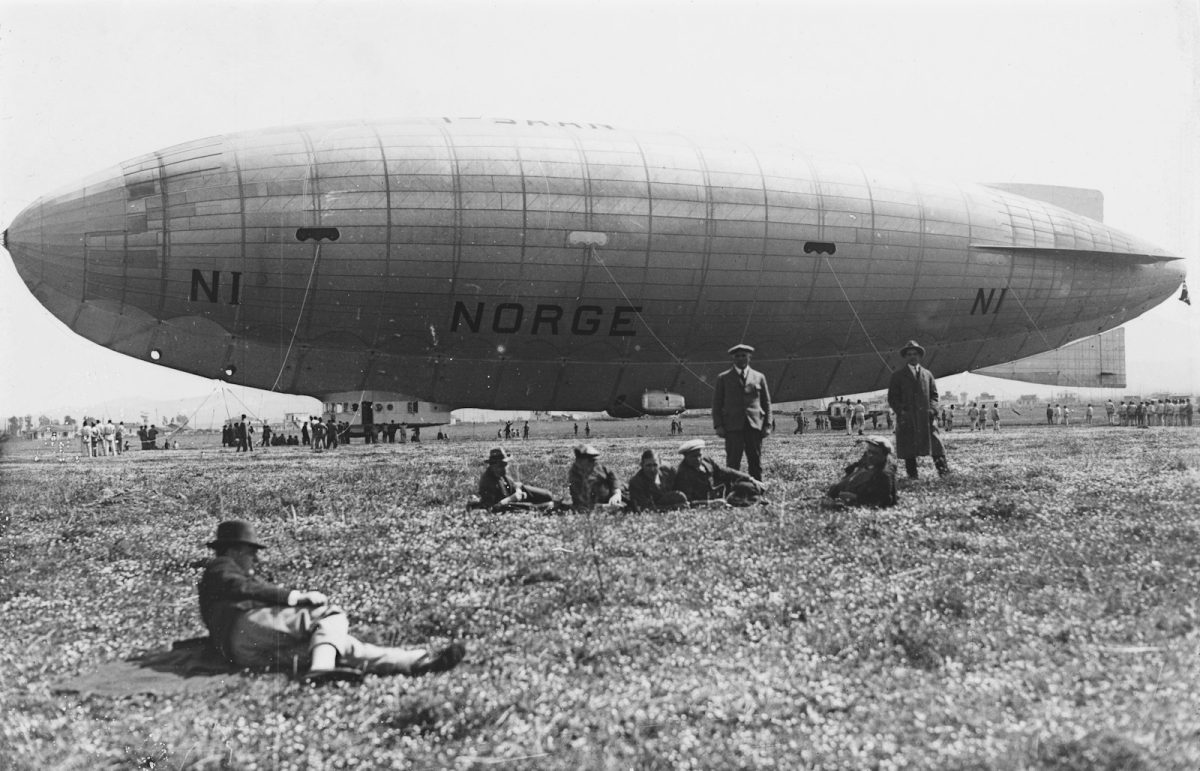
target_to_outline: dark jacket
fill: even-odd
[[[771,402],[766,379],[762,373],[747,366],[744,384],[735,367],[718,374],[714,390],[712,413],[714,429],[728,431],[752,430],[765,431],[771,425]]]
[[[477,494],[483,507],[489,509],[501,500],[518,491],[523,486],[511,468],[506,475],[498,478],[488,470],[484,471],[479,481]]]
[[[935,379],[927,369],[920,367],[915,377],[906,363],[892,373],[888,391],[888,404],[896,415],[896,457],[905,458],[930,455],[934,444],[932,419],[937,413],[939,397]]]
[[[872,465],[865,458],[846,467],[845,474],[841,480],[830,488],[827,494],[830,498],[837,499],[842,492],[853,493],[857,499],[855,505],[875,507],[891,507],[897,504],[895,463],[889,458],[881,465]]]
[[[639,471],[630,480],[628,485],[629,497],[629,507],[636,511],[652,511],[658,508],[668,508],[679,503],[672,499],[671,493],[675,491],[676,471],[668,466],[659,466],[659,483],[656,485]]]
[[[738,484],[748,484],[757,489],[758,483],[749,475],[722,465],[702,456],[699,469],[694,469],[686,463],[681,463],[676,472],[674,489],[684,493],[689,501],[700,501],[721,499],[729,495]]]
[[[572,464],[568,475],[569,487],[573,507],[579,509],[607,503],[617,491],[621,489],[614,474],[604,466],[596,463],[590,473],[585,474],[579,464]]]
[[[199,598],[201,615],[213,643],[227,659],[231,660],[229,643],[235,622],[241,613],[257,608],[273,605],[287,606],[290,590],[257,577],[253,573],[242,568],[231,556],[217,556],[210,561],[199,583]]]

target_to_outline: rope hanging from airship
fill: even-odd
[[[851,311],[858,325],[878,358],[889,372],[893,369],[883,354],[882,354],[845,289],[829,258],[825,256],[824,261],[834,278],[842,295]],[[704,377],[688,366],[686,362],[680,357],[659,337],[640,311],[634,310],[636,316],[650,335],[666,353],[672,357],[677,364],[699,381],[712,389],[712,385],[706,381]],[[590,244],[586,247],[592,259],[602,268],[612,284],[629,306],[636,307],[618,280],[600,256],[595,245]],[[748,331],[753,312],[753,305],[752,310],[747,316],[742,335],[743,340]]]
[[[1010,294],[1008,295],[1014,298],[1033,328],[1037,332],[1048,349],[1053,348],[1048,339],[1040,327],[1033,318],[1022,301],[1019,294],[1010,285],[1008,288]]]
[[[246,405],[245,402],[230,390],[227,389],[229,394],[240,404],[244,413],[255,419],[259,419],[259,413],[257,413]],[[228,406],[226,403],[227,412],[228,414]],[[230,419],[232,419],[232,415],[230,415]]]
[[[873,350],[881,361],[886,369],[890,372],[892,368],[886,359],[878,349],[872,336],[866,327],[843,285],[828,256],[824,256],[824,260],[835,280],[848,306],[851,310],[854,317]]]
[[[225,408],[226,420],[232,420],[232,415],[229,408],[228,401],[228,389],[223,387],[221,390],[222,396],[222,401]]]
[[[288,361],[302,320],[307,301],[309,297],[317,264],[320,256],[321,244],[319,240],[315,243],[314,254],[303,297],[286,351],[281,361],[279,371],[270,390],[276,392]]]
[[[1044,332],[1029,312],[1014,288],[1010,286],[1008,296],[1013,297],[1032,326],[1048,349],[1054,349]],[[1059,374],[1064,374],[1076,383],[1076,387],[1084,388],[1088,386],[1085,385],[1068,370]]]
[[[604,271],[613,285],[618,291],[629,306],[634,308],[634,313],[643,326],[659,346],[683,369],[711,390],[715,387],[706,380],[704,376],[694,370],[663,341],[649,324],[641,312],[629,297],[620,283],[600,257],[595,244],[588,244],[586,248],[592,258]]]
[[[190,415],[186,416],[184,422],[173,429],[164,437],[164,440],[168,440],[183,429],[194,425],[194,422],[200,411],[212,398],[215,392],[215,389],[209,392],[204,399],[195,407]]]

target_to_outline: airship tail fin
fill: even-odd
[[[1124,328],[1114,329],[1076,341],[1054,350],[1006,363],[975,370],[975,374],[1033,383],[1065,387],[1126,388],[1126,378]]]
[[[1103,192],[1094,189],[1026,183],[984,183],[984,186],[1051,204],[1103,223]]]
[[[1003,253],[1019,256],[1068,261],[1081,261],[1094,263],[1103,261],[1127,264],[1129,263],[1149,265],[1159,263],[1178,261],[1184,258],[1159,251],[1151,252],[1107,251],[1080,249],[1069,249],[1053,247],[1038,247],[984,244],[971,244],[970,249],[978,251]]]

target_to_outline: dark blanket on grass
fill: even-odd
[[[201,691],[218,688],[237,682],[243,671],[230,664],[207,644],[207,637],[175,642],[171,649],[154,651],[123,661],[108,662],[55,684],[53,691],[61,693],[77,693],[82,696],[95,695],[114,697],[126,697],[138,694],[169,694]]]

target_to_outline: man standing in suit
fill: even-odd
[[[756,480],[762,482],[761,455],[762,440],[770,434],[771,418],[771,404],[766,378],[762,373],[752,369],[749,364],[754,348],[744,344],[738,344],[729,349],[734,366],[718,375],[715,387],[712,410],[715,433],[725,441],[727,466],[739,471],[743,454],[747,457],[748,473]]]
[[[937,414],[939,397],[934,376],[920,364],[926,350],[916,342],[910,341],[899,350],[906,363],[892,373],[888,391],[888,404],[896,415],[896,455],[904,459],[907,476],[915,479],[918,475],[916,456],[932,455],[937,472],[943,476],[949,472],[944,448],[938,436],[934,420]]]

